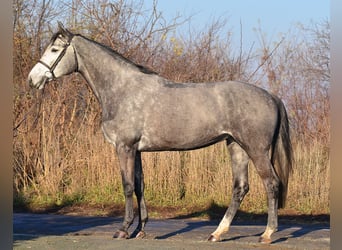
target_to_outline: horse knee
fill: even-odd
[[[235,182],[234,185],[233,198],[238,201],[241,202],[242,200],[248,192],[249,190],[249,184],[245,182],[241,183],[242,182]]]
[[[134,186],[130,184],[124,184],[124,195],[127,197],[133,196],[134,190]]]

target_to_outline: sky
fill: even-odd
[[[211,21],[220,17],[227,18],[228,23],[227,28],[231,29],[235,38],[239,40],[240,34],[240,21],[242,25],[243,38],[247,44],[251,44],[252,42],[258,40],[255,29],[260,27],[271,39],[276,37],[281,34],[287,32],[290,28],[299,23],[304,24],[308,24],[312,21],[317,22],[324,20],[330,20],[330,0],[170,0],[159,0],[157,3],[157,9],[162,12],[164,17],[170,20],[174,17],[178,15],[186,17],[193,16],[191,20],[191,27],[203,27]],[[153,0],[145,0],[145,4],[148,8],[153,2]]]

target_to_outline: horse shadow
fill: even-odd
[[[298,238],[316,231],[325,229],[330,230],[330,216],[326,214],[322,214],[320,215],[279,215],[279,222],[278,233],[284,231],[284,232],[280,238],[274,240],[272,243],[276,243],[283,242],[291,238]],[[208,208],[200,211],[198,211],[184,215],[171,218],[172,219],[180,219],[184,220],[199,216],[200,215],[206,215],[210,219],[207,221],[188,221],[183,228],[155,237],[155,239],[167,239],[175,236],[193,231],[199,230],[203,227],[211,227],[216,228],[222,215],[225,213],[226,207],[217,205],[216,203],[212,203]],[[267,221],[267,213],[262,214],[248,213],[242,211],[238,211],[232,223],[232,226],[264,226],[259,233],[245,233],[247,234],[222,239],[223,242],[232,241],[249,237],[254,237],[261,236]],[[208,230],[208,238],[210,232]],[[289,234],[285,232],[289,230]]]
[[[41,212],[33,211],[23,207],[19,209],[14,209],[13,218],[13,243],[25,240],[33,240],[45,236],[80,235],[89,235],[95,233],[103,233],[95,230],[102,230],[103,232],[110,230],[107,228],[113,228],[114,231],[114,225],[120,224],[123,219],[119,216],[122,210],[118,210],[111,213],[111,216],[90,216],[68,215],[64,215],[63,212],[59,212],[66,206],[56,207],[48,208]]]
[[[95,230],[103,230],[96,233],[105,233],[112,232],[116,227],[122,223],[121,210],[112,212],[109,216],[104,217],[94,216],[76,216],[58,215],[58,211],[50,211],[50,214],[39,214],[14,213],[13,228],[13,238],[14,244],[22,240],[31,240],[42,236],[55,235],[85,235],[91,233]],[[176,226],[174,230],[169,230],[154,237],[156,239],[167,239],[179,235],[183,235],[190,232],[200,233],[208,233],[208,237],[212,230],[216,228],[222,215],[224,214],[226,207],[213,203],[205,209],[197,211],[185,215],[169,218],[175,221],[179,220],[181,227]],[[291,238],[298,238],[310,233],[324,229],[330,230],[329,215],[322,215],[313,216],[307,215],[298,215],[290,216],[280,215],[278,232],[284,231],[279,238],[275,238],[273,243],[277,243],[285,241]],[[260,232],[257,233],[253,230],[237,236],[236,234],[228,238],[224,238],[222,241],[231,241],[261,235],[267,220],[267,214],[261,214],[249,213],[238,211],[231,226],[263,226]],[[210,219],[205,221],[192,221],[189,219],[201,216],[205,215]],[[167,220],[163,221],[157,220],[155,227],[160,227],[167,228]],[[160,222],[166,225],[160,224]]]
[[[156,236],[155,239],[161,240],[162,239],[167,239],[176,236],[180,234],[183,234],[200,228],[208,226],[213,226],[217,224],[216,222],[210,221],[198,221],[194,222],[187,222],[185,227],[182,228],[172,232],[160,236]],[[179,218],[175,218],[173,219],[177,219]]]

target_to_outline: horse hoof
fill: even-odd
[[[259,239],[259,243],[266,244],[271,244],[272,241],[271,238],[260,237]]]
[[[146,235],[147,234],[143,231],[139,231],[135,237],[135,238],[139,239],[143,239]]]
[[[113,238],[120,239],[128,239],[129,237],[128,233],[124,231],[120,230],[119,230],[115,232],[113,236]]]
[[[221,240],[213,235],[209,235],[211,236],[208,238],[208,241],[213,242],[217,242]]]

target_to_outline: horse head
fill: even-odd
[[[38,62],[32,69],[29,74],[28,79],[30,86],[40,89],[44,87],[45,83],[52,80],[71,73],[77,71],[78,66],[76,53],[75,49],[72,45],[72,40],[74,36],[71,32],[64,28],[62,24],[58,21],[58,31],[53,35],[49,44]]]

